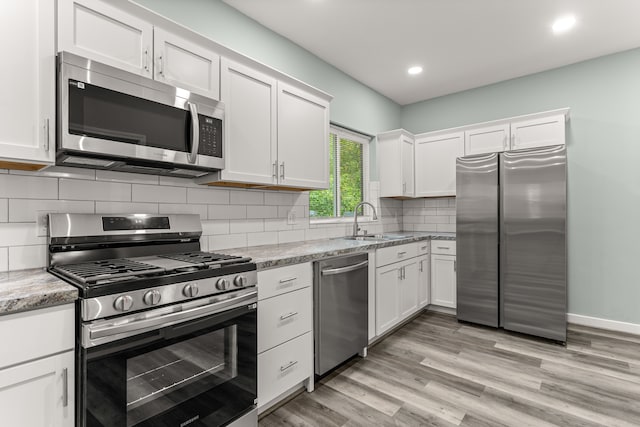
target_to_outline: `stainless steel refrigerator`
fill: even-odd
[[[497,327],[560,341],[566,342],[567,277],[566,272],[566,153],[564,145],[535,149],[457,158],[457,316],[459,320]]]

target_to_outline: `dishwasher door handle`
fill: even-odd
[[[321,273],[323,276],[330,275],[340,274],[349,272],[357,270],[367,266],[368,264],[368,260],[360,263],[344,267],[332,269],[322,270]]]

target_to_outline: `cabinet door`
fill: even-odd
[[[31,362],[25,363],[0,370],[0,412],[2,416],[2,425],[26,427],[74,427],[74,383],[74,351],[69,351],[60,354]]]
[[[510,130],[510,124],[504,124],[481,127],[473,130],[465,131],[464,155],[484,154],[509,150]]]
[[[285,83],[278,82],[278,117],[277,121],[278,149],[277,155],[279,162],[278,168],[279,184],[292,187],[315,189],[325,189],[329,187],[329,103],[325,100]]]
[[[511,148],[513,150],[565,144],[565,115],[555,115],[549,117],[513,122],[511,124],[511,133],[512,143]]]
[[[395,264],[377,269],[376,274],[376,335],[380,335],[389,329],[399,321],[399,307],[398,288],[400,280],[400,270]]]
[[[154,32],[154,79],[218,100],[220,96],[220,56],[216,53],[192,42],[160,28],[155,27]]]
[[[119,9],[99,0],[59,0],[58,5],[58,50],[70,52],[85,57],[134,73],[149,77],[152,76],[151,54],[153,34],[153,28],[151,24],[138,18],[128,14]]]
[[[456,308],[456,257],[448,255],[431,255],[431,304],[445,307]]]
[[[418,258],[418,306],[422,308],[430,304],[430,258],[427,254]]]
[[[456,133],[432,136],[426,135],[416,137],[415,155],[416,197],[422,197],[455,196],[456,188],[456,158],[463,155],[464,135],[461,131]]]
[[[277,155],[276,82],[274,78],[222,57],[221,64],[221,93],[225,108],[225,157],[226,165],[221,174],[223,180],[252,183],[276,184]]]
[[[0,45],[4,53],[3,65],[0,69],[0,85],[2,96],[0,103],[0,168],[11,168],[36,170],[54,162],[55,140],[55,2],[48,0],[23,0],[19,1],[0,2]]]
[[[418,310],[418,262],[416,257],[402,264],[401,271],[401,279],[399,283],[399,301],[400,321],[414,313]]]
[[[403,188],[402,195],[406,197],[414,197],[414,183],[415,179],[414,172],[414,140],[405,136],[402,136],[401,144],[402,148],[402,166]]]

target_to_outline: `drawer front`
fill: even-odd
[[[411,243],[402,245],[387,247],[378,249],[376,253],[376,267],[378,267],[401,261],[417,256],[418,252],[418,243]]]
[[[312,288],[308,287],[299,290],[260,301],[258,305],[258,353],[263,352],[307,332],[311,331],[312,327]]]
[[[2,316],[0,316],[0,335],[3,341],[3,345],[6,351],[0,351],[0,368],[30,360],[73,349],[75,344],[75,309],[73,303],[64,305]]]
[[[288,292],[307,287],[312,286],[312,269],[310,263],[299,264],[261,271],[258,272],[258,296],[259,300],[268,298]]]
[[[429,254],[430,252],[430,242],[427,240],[423,240],[425,241],[420,241],[416,243],[417,245],[417,251],[418,255],[422,255]]]
[[[258,407],[263,406],[281,394],[312,375],[312,366],[313,344],[312,333],[309,332],[297,338],[258,355]]]
[[[440,240],[431,240],[431,253],[434,254],[452,255],[456,255],[456,241]]]

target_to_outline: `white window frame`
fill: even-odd
[[[339,172],[340,158],[340,150],[339,145],[341,139],[346,139],[360,144],[364,147],[362,152],[363,160],[363,185],[362,196],[363,200],[371,203],[370,192],[370,143],[374,137],[354,131],[353,131],[335,124],[330,124],[330,134],[336,134],[336,173],[335,180],[337,189],[340,189],[340,176]],[[310,218],[310,224],[353,223],[353,217],[335,217]],[[373,221],[370,208],[365,205],[364,212],[368,214],[358,216],[358,222],[369,222]],[[334,201],[334,212],[338,212],[340,204],[340,191],[337,191]]]

